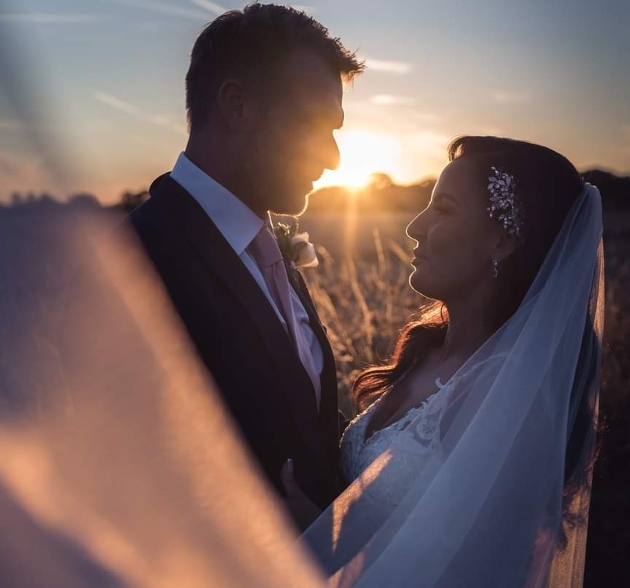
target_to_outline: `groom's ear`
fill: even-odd
[[[251,124],[252,116],[252,112],[255,107],[253,100],[244,83],[236,79],[227,79],[220,85],[217,97],[217,107],[221,117],[227,126],[234,131],[244,130]]]

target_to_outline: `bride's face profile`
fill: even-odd
[[[498,223],[490,217],[488,212],[489,196],[485,185],[480,185],[471,163],[464,160],[454,160],[443,170],[435,186],[428,206],[407,226],[407,235],[417,242],[412,263],[414,269],[409,280],[411,287],[426,296],[446,302],[474,290],[480,284],[492,279],[492,258],[500,261],[504,255],[506,234]]]

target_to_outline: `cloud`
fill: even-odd
[[[446,149],[453,137],[443,133],[439,132],[424,131],[411,134],[409,138],[409,145],[422,154],[441,159],[445,158]]]
[[[409,114],[415,121],[426,124],[434,123],[438,123],[442,120],[441,116],[435,113],[422,111],[414,111]]]
[[[55,124],[43,121],[27,121],[27,122],[15,119],[0,119],[0,130],[9,132],[13,131],[18,133],[33,132],[65,133],[70,130],[67,125]]]
[[[402,75],[408,73],[412,70],[413,66],[409,63],[389,61],[370,59],[366,59],[367,70],[380,71]]]
[[[188,0],[193,4],[201,8],[209,11],[217,16],[229,10],[229,9],[223,6],[216,3],[205,0]]]
[[[199,10],[190,9],[177,5],[164,2],[144,0],[107,0],[110,2],[153,11],[180,17],[193,19],[197,21],[204,22],[209,18],[207,12]]]
[[[0,22],[32,23],[39,24],[82,24],[102,21],[111,18],[104,15],[72,13],[4,13],[0,15]]]
[[[25,125],[22,121],[11,119],[0,119],[0,130],[15,131],[21,131],[25,129]]]
[[[55,134],[64,136],[77,137],[77,131],[85,132],[87,130],[95,132],[101,132],[109,126],[109,121],[104,118],[92,118],[94,119],[81,118],[79,123],[77,118],[66,120],[57,120],[53,123],[48,120],[31,120],[25,121],[16,119],[0,118],[0,130],[7,133],[24,134],[30,135],[34,133],[39,134]]]
[[[17,154],[13,152],[0,150],[0,178],[2,178],[2,182],[0,182],[0,202],[13,191],[16,190],[33,190],[40,191],[51,184],[51,179],[47,173],[40,157],[34,154]]]
[[[492,123],[481,120],[471,123],[462,123],[460,122],[456,125],[451,124],[449,130],[454,133],[452,137],[453,139],[458,136],[472,135],[473,136],[509,136],[512,132],[509,128],[505,128]]]
[[[168,27],[164,22],[144,22],[139,24],[137,29],[138,31],[155,33],[156,32],[164,30]]]
[[[4,155],[0,153],[0,175],[7,177],[15,177],[19,175],[19,166],[13,161],[9,161]]]
[[[373,104],[385,106],[411,106],[415,105],[416,99],[412,97],[404,96],[398,96],[392,95],[382,94],[380,95],[376,95],[371,97],[371,101]]]
[[[100,102],[105,104],[134,117],[164,128],[181,135],[187,136],[187,132],[186,128],[173,122],[165,116],[149,113],[137,106],[106,93],[96,90],[93,93],[93,97]]]
[[[503,105],[512,104],[528,104],[531,100],[531,95],[524,92],[514,92],[499,90],[497,90],[491,93],[490,97],[493,102]]]

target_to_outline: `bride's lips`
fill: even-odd
[[[411,260],[411,264],[414,264],[420,261],[424,261],[428,258],[418,249],[413,250],[414,258]]]

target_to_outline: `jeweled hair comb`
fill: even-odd
[[[492,165],[491,170],[492,172],[488,179],[488,189],[491,195],[490,200],[490,204],[487,209],[491,218],[497,218],[507,232],[511,234],[516,234],[519,238],[521,234],[522,222],[519,216],[519,209],[517,200],[515,194],[516,183],[513,175],[503,172]]]

